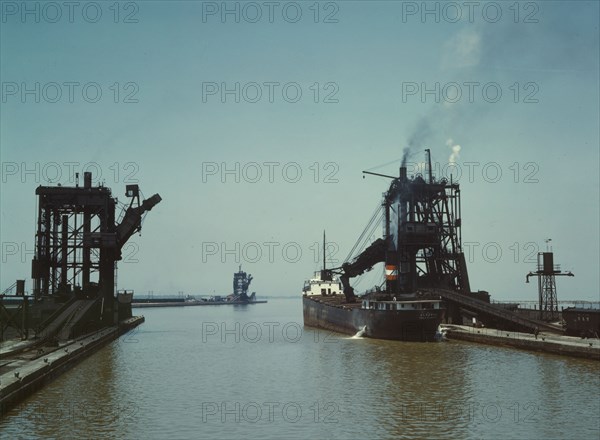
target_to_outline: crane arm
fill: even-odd
[[[148,199],[144,200],[140,206],[128,208],[120,224],[116,226],[117,244],[117,248],[120,250],[133,234],[141,229],[141,222],[143,214],[150,210],[162,200],[158,193]]]
[[[386,241],[380,238],[375,241],[368,247],[357,257],[352,262],[344,263],[337,271],[340,275],[340,279],[347,302],[351,303],[355,301],[354,289],[350,285],[349,279],[360,275],[371,268],[376,264],[385,261],[386,253]]]

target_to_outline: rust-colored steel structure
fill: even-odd
[[[121,250],[129,238],[141,228],[142,216],[162,200],[158,193],[140,203],[139,185],[126,185],[126,196],[131,200],[121,220],[117,222],[115,215],[117,200],[113,197],[110,189],[103,186],[92,186],[92,173],[85,172],[83,186],[79,186],[78,177],[75,187],[59,186],[40,186],[35,190],[38,197],[38,214],[35,253],[32,263],[33,293],[36,299],[48,296],[56,296],[90,298],[102,298],[102,320],[107,325],[114,321],[115,270],[117,261],[121,259]]]

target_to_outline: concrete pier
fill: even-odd
[[[51,348],[35,340],[25,341],[10,344],[4,343],[0,353],[0,417],[26,397],[53,380],[77,364],[120,336],[144,322],[144,316],[140,317],[133,317],[120,322],[117,326],[108,327],[75,339],[62,342]]]
[[[446,336],[450,339],[454,339],[499,346],[507,346],[532,351],[545,352],[568,356],[584,358],[596,360],[600,360],[600,339],[582,339],[577,337],[565,336],[541,332],[536,336],[532,334],[487,328],[476,328],[468,326],[456,325],[442,325],[447,329]]]
[[[221,305],[243,305],[262,304],[268,302],[265,300],[259,300],[255,301],[246,302],[242,301],[200,301],[192,302],[194,301],[176,302],[158,302],[140,303],[132,302],[132,308],[164,307],[204,306]]]

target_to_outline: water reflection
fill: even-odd
[[[94,437],[103,438],[123,435],[123,421],[135,411],[135,402],[122,401],[114,397],[118,395],[116,391],[115,377],[119,375],[116,366],[116,359],[119,355],[118,346],[111,346],[103,349],[83,362],[74,370],[62,376],[39,392],[30,397],[11,411],[6,419],[17,418],[19,422],[16,426],[9,424],[8,431],[19,436],[46,438],[65,437],[89,438]]]

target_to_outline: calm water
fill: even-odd
[[[146,324],[100,351],[33,396],[0,421],[1,438],[210,438],[255,439],[332,438],[348,439],[383,438],[600,438],[600,363],[457,342],[423,344],[357,339],[302,327],[301,299],[278,299],[262,305],[142,309],[134,309],[146,316]]]

